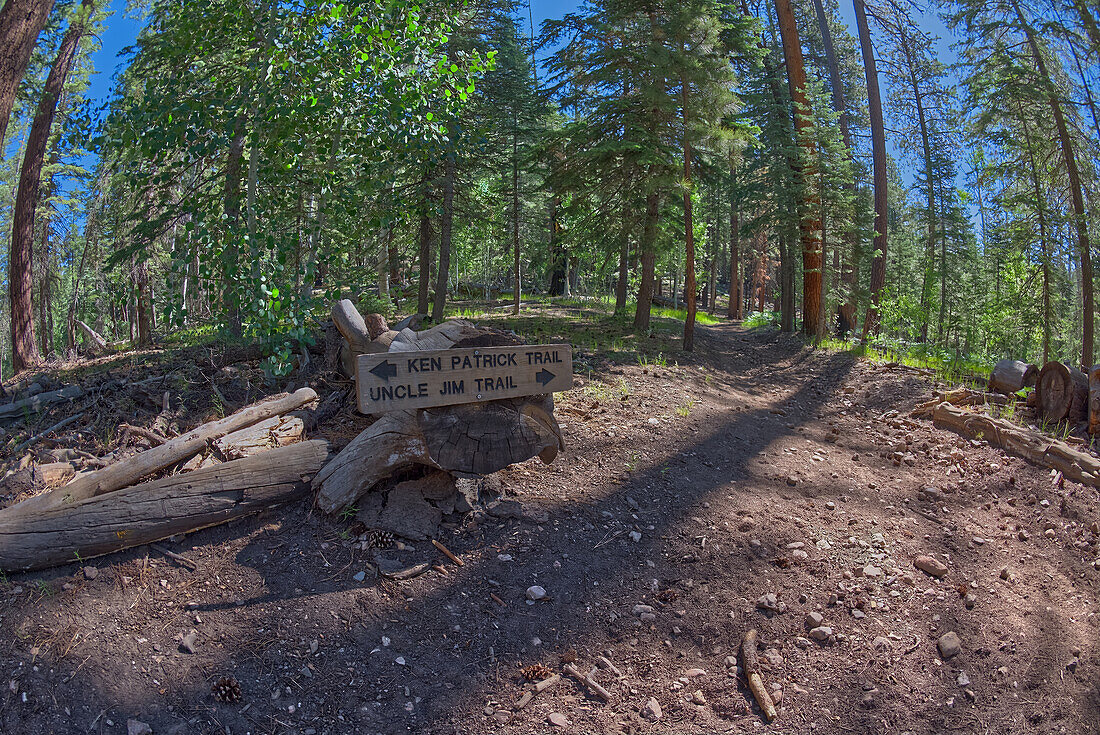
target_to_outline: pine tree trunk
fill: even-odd
[[[520,311],[521,293],[521,274],[519,220],[520,215],[519,192],[518,130],[518,121],[514,120],[514,127],[512,139],[512,237],[513,263],[513,314],[519,315]]]
[[[239,338],[243,332],[241,309],[241,294],[238,286],[239,278],[240,246],[241,236],[240,227],[240,213],[242,193],[242,183],[243,157],[245,144],[244,117],[240,115],[234,123],[234,132],[231,140],[227,158],[223,197],[226,218],[225,229],[225,238],[222,274],[228,277],[222,285],[222,304],[231,336]]]
[[[137,343],[138,347],[148,347],[152,341],[152,333],[150,321],[151,307],[150,286],[148,276],[148,269],[146,260],[140,260],[136,265],[134,272],[134,281],[136,296],[136,307]]]
[[[824,48],[829,75],[834,109],[837,113],[845,150],[845,155],[852,167],[853,177],[855,173],[853,157],[853,147],[845,96],[834,45],[827,17],[821,0],[813,0],[814,7]],[[840,331],[843,337],[854,324],[858,283],[858,237],[853,225],[850,223],[845,227],[843,240],[846,247],[843,267],[839,267],[839,280],[847,286],[847,300],[839,307],[840,319]],[[855,194],[855,181],[845,183],[844,188],[853,198]]]
[[[443,182],[443,208],[440,229],[439,264],[436,282],[436,290],[432,314],[432,321],[438,323],[443,320],[444,311],[449,284],[453,215],[454,183],[455,173],[455,159],[453,153],[446,155]]]
[[[795,320],[794,267],[792,262],[791,249],[788,236],[785,232],[780,237],[780,294],[781,332],[793,332]]]
[[[1047,228],[1045,200],[1042,190],[1030,134],[1025,124],[1023,129],[1028,156],[1032,183],[1032,190],[1035,202],[1037,221],[1039,227],[1043,284],[1043,293],[1042,297],[1043,309],[1042,327],[1043,333],[1043,365],[1049,362],[1051,326],[1050,295],[1049,248],[1047,237]],[[1018,112],[1020,119],[1023,120],[1022,112]]]
[[[53,331],[51,282],[52,275],[51,270],[50,245],[49,239],[51,220],[48,207],[43,217],[40,247],[39,294],[39,321],[42,356],[49,356],[53,350],[52,341]],[[47,199],[49,195],[49,181],[43,198]]]
[[[1093,271],[1091,259],[1091,248],[1087,227],[1087,216],[1082,191],[1082,184],[1072,138],[1063,113],[1058,93],[1047,70],[1046,63],[1037,42],[1032,28],[1025,19],[1017,2],[1013,0],[1012,5],[1023,29],[1039,74],[1041,83],[1047,92],[1049,104],[1053,114],[1064,161],[1066,165],[1074,217],[1073,224],[1077,236],[1080,262],[1080,275],[1082,294],[1082,319],[1083,323],[1081,365],[1087,369],[1093,365],[1094,314]]]
[[[888,194],[885,135],[878,78],[874,52],[867,21],[864,0],[853,0],[866,77],[872,144],[874,198],[874,235],[870,285],[871,301],[864,323],[863,340],[878,332],[879,325],[879,307],[886,278]]]
[[[646,210],[641,247],[642,256],[641,261],[642,270],[633,328],[639,332],[647,333],[649,329],[650,315],[656,257],[655,248],[660,201],[659,194],[655,192],[649,192],[646,199]]]
[[[4,151],[5,136],[15,98],[36,44],[38,35],[48,20],[53,4],[42,0],[7,0],[0,9],[0,152]]]
[[[775,4],[782,38],[790,92],[793,103],[797,143],[803,151],[803,158],[795,168],[796,178],[803,188],[803,199],[799,218],[801,234],[803,273],[803,333],[818,338],[824,336],[824,325],[820,317],[822,296],[822,269],[823,265],[821,245],[820,194],[815,186],[816,162],[813,122],[806,93],[806,79],[800,41],[790,0],[776,0]]]
[[[42,167],[58,103],[87,22],[93,9],[92,0],[83,0],[82,5],[65,34],[46,82],[28,136],[13,216],[13,224],[9,257],[9,292],[13,365],[15,373],[37,365],[41,360],[35,340],[32,303],[33,271],[32,258],[35,217],[38,203]]]
[[[627,293],[629,270],[629,235],[624,225],[620,238],[619,266],[615,292],[615,315],[625,314],[627,299]]]
[[[923,98],[916,75],[915,60],[908,35],[902,30],[899,44],[906,61],[907,80],[914,98],[922,144],[926,179],[927,221],[927,229],[925,249],[925,263],[920,303],[921,311],[921,342],[927,343],[929,325],[931,316],[932,282],[935,275],[936,241],[936,219],[935,178],[933,168],[933,158]]]
[[[737,204],[733,202],[731,197],[730,220],[729,224],[730,230],[730,294],[727,315],[730,319],[741,319],[743,298],[740,271],[739,216],[739,212]]]
[[[422,183],[422,208],[419,229],[419,249],[418,256],[419,264],[417,313],[427,314],[430,306],[429,297],[431,258],[431,238],[432,234],[430,217],[429,186],[428,174],[425,174]]]
[[[689,94],[688,81],[681,75],[681,87],[682,119],[684,125],[683,156],[684,186],[683,194],[685,239],[685,290],[687,314],[685,320],[683,338],[683,349],[690,352],[694,350],[694,332],[697,304],[697,292],[695,268],[695,249],[693,223],[692,182],[691,160],[692,150],[689,135]]]

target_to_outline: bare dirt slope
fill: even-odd
[[[123,733],[146,722],[155,733],[525,733],[554,729],[568,732],[999,733],[1100,733],[1100,619],[1096,489],[1052,482],[1047,472],[904,416],[929,391],[929,384],[839,354],[810,351],[794,338],[721,326],[700,329],[700,353],[677,366],[612,365],[596,359],[558,403],[568,450],[549,468],[533,461],[499,473],[483,485],[513,501],[476,512],[441,539],[466,562],[458,568],[425,543],[385,553],[398,561],[429,560],[446,568],[399,583],[375,580],[351,520],[317,518],[303,505],[192,535],[171,547],[199,564],[193,572],[147,548],[42,574],[13,577],[0,593],[0,731],[7,733]],[[781,693],[778,721],[766,726],[738,676],[737,645],[748,628],[759,629],[766,682]],[[603,655],[619,670],[594,674],[613,697],[606,705],[566,678],[517,711],[513,706],[531,686],[522,672],[538,678],[570,661],[587,673]],[[240,681],[242,703],[215,702],[210,686],[225,675]],[[942,579],[915,569],[914,558],[928,554],[947,565]],[[945,661],[936,643],[944,633],[956,632],[962,650]],[[525,590],[543,587],[547,598],[527,604]]]

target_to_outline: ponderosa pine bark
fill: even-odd
[[[830,81],[831,93],[834,109],[837,114],[846,156],[852,168],[852,175],[855,176],[852,141],[845,95],[831,32],[823,5],[822,0],[813,0],[814,8],[822,38]],[[847,288],[847,300],[840,305],[840,332],[842,336],[854,325],[858,284],[858,237],[853,226],[848,226],[844,233],[844,241],[846,248],[843,258],[845,263],[840,269],[840,279]],[[844,185],[850,196],[855,197],[855,182],[851,181]],[[834,263],[838,262],[834,255]]]
[[[28,135],[14,211],[9,257],[9,291],[13,368],[15,372],[37,365],[41,360],[35,340],[32,299],[33,279],[32,257],[35,216],[39,200],[41,173],[58,102],[87,24],[93,10],[93,0],[83,0],[81,7],[72,20],[64,36],[47,79]]]
[[[868,308],[862,335],[864,341],[879,329],[879,307],[886,274],[888,194],[885,135],[876,63],[866,15],[864,0],[853,0],[866,78],[872,145],[874,201],[874,233],[870,285],[871,303]]]
[[[1054,85],[1032,28],[1023,15],[1018,3],[1013,0],[1012,5],[1023,30],[1039,75],[1039,80],[1047,96],[1053,115],[1063,157],[1066,167],[1073,210],[1073,225],[1077,236],[1079,253],[1083,320],[1081,365],[1087,369],[1093,365],[1094,311],[1093,272],[1090,241],[1087,228],[1087,217],[1082,190],[1082,184],[1072,138],[1066,122],[1057,90]]]
[[[34,49],[38,35],[49,18],[53,3],[40,0],[7,0],[0,9],[0,151],[4,150],[5,135],[16,95]]]
[[[629,235],[625,225],[625,206],[624,208],[624,226],[620,238],[619,266],[615,294],[615,314],[619,315],[625,312],[627,301],[627,291],[629,276]]]
[[[634,329],[639,332],[648,332],[649,328],[651,304],[652,300],[656,254],[655,247],[660,204],[660,194],[652,190],[646,197],[646,209],[641,247],[641,261],[642,271],[639,285],[634,324]]]
[[[815,187],[816,175],[814,125],[806,92],[806,77],[799,36],[790,0],[776,0],[775,4],[783,46],[793,110],[797,143],[803,151],[803,160],[796,165],[795,174],[803,187],[802,204],[799,214],[803,271],[803,333],[815,337],[825,336],[821,316],[823,263],[821,237],[820,194]]]
[[[921,295],[921,342],[927,342],[931,307],[932,280],[935,274],[936,210],[934,164],[923,95],[916,74],[916,62],[909,35],[903,27],[899,27],[900,45],[906,64],[907,81],[914,98],[922,144],[926,179],[926,196],[928,217],[925,250],[925,263]]]

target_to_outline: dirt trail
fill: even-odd
[[[795,338],[726,325],[700,329],[700,353],[681,366],[601,365],[558,403],[568,451],[548,468],[534,461],[500,472],[484,484],[511,500],[474,514],[442,540],[466,561],[458,569],[424,543],[385,554],[396,561],[430,560],[447,568],[402,583],[376,582],[346,521],[319,519],[302,506],[195,534],[172,547],[199,563],[196,573],[142,550],[95,561],[88,576],[77,566],[12,579],[0,596],[0,664],[8,675],[0,700],[0,730],[6,733],[125,733],[129,717],[150,724],[156,733],[627,732],[967,733],[1100,733],[1100,617],[1096,542],[1097,492],[1071,483],[1055,488],[1044,470],[904,417],[931,386],[840,354],[810,351]],[[767,683],[782,688],[779,719],[765,727],[737,676],[737,643],[750,626],[759,629]],[[514,711],[525,687],[522,669],[540,664],[557,672],[569,660],[587,672],[602,654],[621,671],[595,674],[614,698],[606,705],[567,679]],[[245,699],[239,704],[216,703],[209,688],[222,675],[239,679]],[[940,580],[914,568],[913,559],[924,553],[947,563]],[[962,652],[945,661],[936,648],[940,635],[957,632]],[[528,605],[524,592],[533,584],[545,588],[547,598]],[[195,629],[194,653],[181,652],[177,638]],[[832,635],[808,632],[811,612]]]

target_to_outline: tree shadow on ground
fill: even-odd
[[[338,542],[341,524],[294,509],[275,522],[262,519],[204,532],[189,539],[195,547],[223,538],[238,567],[254,570],[234,594],[220,598],[219,587],[233,584],[214,563],[193,579],[195,604],[134,625],[171,659],[159,669],[119,660],[130,652],[98,648],[72,674],[59,675],[67,659],[51,662],[59,671],[58,681],[23,710],[14,693],[5,693],[0,722],[14,732],[87,732],[86,721],[67,718],[56,702],[100,706],[118,723],[130,715],[152,723],[157,733],[222,732],[319,733],[462,732],[458,724],[496,699],[489,711],[510,709],[517,666],[538,662],[555,665],[559,656],[575,650],[585,670],[604,647],[637,652],[632,660],[618,662],[638,675],[660,671],[650,690],[616,685],[618,702],[636,710],[651,694],[668,701],[663,682],[669,672],[695,664],[717,673],[748,627],[758,624],[769,637],[799,635],[801,624],[789,616],[766,620],[737,601],[759,594],[761,581],[777,574],[774,558],[789,540],[762,527],[757,546],[729,544],[722,538],[700,548],[700,524],[694,516],[705,504],[728,496],[736,507],[749,507],[793,491],[766,475],[768,447],[809,423],[850,372],[854,360],[846,354],[812,357],[799,342],[781,342],[780,367],[765,377],[740,375],[757,360],[751,350],[723,343],[699,360],[719,372],[719,383],[755,391],[797,389],[753,408],[733,412],[739,399],[703,419],[703,427],[680,446],[671,441],[664,456],[585,501],[563,497],[543,507],[549,517],[539,522],[481,520],[457,530],[451,543],[468,561],[463,567],[397,584],[354,580],[363,560]],[[248,705],[214,705],[208,691],[211,680],[230,673],[243,683]],[[583,731],[618,726],[581,694],[574,714]],[[193,657],[175,652],[172,634],[195,625],[203,644]],[[880,730],[882,712],[845,711],[847,727],[859,732]],[[797,708],[786,712],[782,726],[805,732],[821,713]],[[670,710],[663,724],[667,730],[697,731],[687,713]],[[734,712],[741,694],[708,694],[716,711]],[[12,641],[9,668],[31,667],[34,656]],[[545,586],[551,599],[527,606],[522,593],[530,583]],[[652,627],[632,615],[631,602],[653,605],[658,616]],[[530,720],[500,723],[487,718],[484,730],[531,731]],[[932,713],[908,712],[902,721],[926,718],[925,732],[935,732]],[[728,611],[722,622],[694,611],[716,606]],[[652,590],[651,580],[680,597],[663,602]],[[858,696],[855,679],[843,678],[841,695]],[[689,657],[679,658],[663,641],[674,638]],[[642,539],[630,542],[627,530],[640,527]],[[46,612],[60,602],[42,599]],[[19,624],[8,615],[4,626]]]

